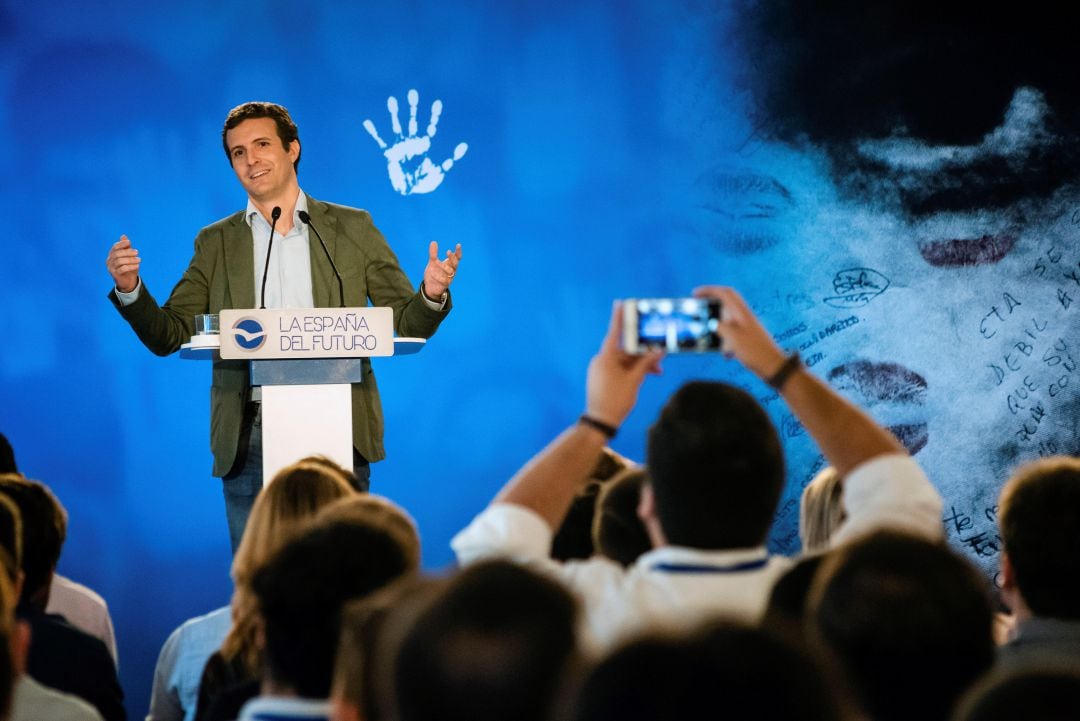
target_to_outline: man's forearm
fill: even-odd
[[[576,424],[562,433],[518,471],[492,502],[509,503],[527,507],[543,518],[553,530],[559,527],[577,492],[584,486],[597,463],[608,439],[598,429],[582,424]]]
[[[803,367],[788,377],[780,393],[799,421],[815,440],[828,461],[842,478],[860,464],[880,455],[891,453],[906,453],[905,449],[891,433],[817,377]]]

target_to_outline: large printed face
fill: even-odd
[[[751,299],[783,346],[800,350],[808,365],[889,427],[916,456],[944,496],[946,532],[990,572],[997,566],[996,494],[1015,465],[1038,456],[1080,452],[1080,191],[1070,179],[1056,178],[1054,187],[1040,187],[1056,174],[1047,164],[1063,141],[1051,130],[1053,112],[1038,89],[1020,86],[978,143],[960,146],[934,145],[899,131],[885,138],[855,138],[843,148],[759,142],[748,148],[738,162],[705,173],[714,209],[699,227],[725,255],[737,257],[740,274],[756,287]],[[815,447],[777,398],[762,396],[785,436],[792,475],[772,542],[781,549],[795,550],[798,494],[822,463]]]

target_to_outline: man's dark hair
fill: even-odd
[[[569,592],[553,581],[512,563],[493,561],[470,566],[453,578],[418,617],[400,644],[393,679],[399,721],[506,721],[539,721],[548,718],[570,662],[575,658],[575,627],[577,607]]]
[[[265,663],[270,677],[276,682],[289,687],[302,697],[323,699],[329,696],[333,663],[339,635],[342,608],[346,602],[366,595],[408,572],[412,567],[406,551],[386,529],[345,521],[319,524],[288,544],[255,574],[252,584],[265,628]]]
[[[647,460],[658,520],[669,544],[706,549],[754,548],[765,541],[784,484],[784,460],[779,438],[765,411],[748,393],[724,383],[697,381],[685,384],[667,402],[648,434]]]
[[[1019,718],[1028,721],[1074,721],[1080,709],[1080,671],[1075,668],[1050,668],[1028,669],[1012,673],[992,674],[975,686],[966,696],[953,717],[954,721],[1014,721]]]
[[[632,641],[600,663],[586,678],[575,705],[573,721],[622,721],[626,719],[646,719],[650,721],[680,721],[701,716],[702,709],[716,709],[718,717],[751,718],[760,721],[834,721],[841,718],[837,703],[818,669],[802,652],[759,629],[728,623],[684,637],[651,636]]]
[[[1026,604],[1036,616],[1080,620],[1080,532],[1080,459],[1061,456],[1033,462],[1021,467],[1004,486],[999,503],[1000,530],[1005,552],[1014,571],[1016,585]]]
[[[761,626],[787,639],[799,644],[804,643],[808,600],[813,580],[825,557],[819,554],[800,557],[796,563],[777,579],[771,590],[766,610],[761,622]]]
[[[938,145],[974,145],[1002,122],[1005,110],[1018,87],[1034,88],[1042,93],[1051,112],[1049,129],[1054,141],[1035,149],[1023,164],[989,157],[973,168],[951,167],[941,181],[950,187],[930,195],[899,190],[904,207],[915,214],[964,209],[977,198],[981,207],[1004,207],[1023,197],[1046,197],[1080,173],[1080,99],[1069,67],[1075,64],[1075,28],[1080,26],[1080,7],[1073,3],[1039,0],[1019,6],[1008,3],[940,2],[933,0],[826,0],[810,3],[793,0],[742,0],[729,30],[740,83],[749,91],[758,132],[794,144],[804,139],[822,146],[830,155],[838,181],[858,169],[876,170],[860,164],[852,148],[855,140],[888,137],[897,132]],[[845,188],[858,194],[858,182]]]
[[[226,133],[248,119],[271,118],[275,123],[278,135],[284,149],[288,150],[293,141],[299,141],[298,129],[286,108],[278,104],[266,102],[247,102],[232,109],[227,115],[222,132],[222,140],[225,153],[231,165],[232,161]],[[294,166],[294,170],[298,170],[300,155],[299,151]]]
[[[592,528],[593,542],[598,553],[619,563],[625,567],[631,565],[643,554],[651,550],[652,544],[644,525],[637,513],[640,502],[642,488],[648,481],[648,472],[643,468],[633,468],[625,471],[614,478],[601,489],[596,505]]]
[[[575,559],[585,559],[591,557],[596,550],[594,546],[593,521],[598,498],[603,486],[615,476],[628,468],[629,461],[606,446],[601,456],[590,475],[589,481],[575,496],[560,525],[553,535],[550,554],[553,559],[564,561]]]
[[[19,605],[27,604],[38,610],[43,610],[47,604],[52,575],[58,562],[66,536],[67,522],[67,512],[49,489],[42,483],[12,474],[0,476],[0,492],[12,500],[18,509],[22,524],[22,568],[26,576]]]
[[[18,473],[18,470],[13,448],[4,434],[0,432],[0,474],[9,473]]]
[[[992,632],[993,611],[986,581],[972,565],[942,544],[894,532],[880,531],[836,549],[826,557],[812,585],[809,605],[810,637],[836,660],[864,714],[875,721],[944,721],[963,692],[994,663]]]

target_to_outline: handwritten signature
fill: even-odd
[[[881,294],[889,287],[890,283],[889,279],[879,272],[869,268],[852,268],[842,270],[836,273],[832,282],[835,295],[822,299],[826,304],[838,308],[853,308],[862,307]]]

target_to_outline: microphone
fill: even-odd
[[[271,217],[272,221],[271,224],[269,240],[261,290],[261,296],[260,309],[265,309],[265,294],[268,271],[271,255],[274,231],[277,222],[281,215],[281,207],[275,206],[272,210]]]
[[[340,307],[344,309],[343,286],[343,282],[342,277],[324,241],[316,227],[312,224],[310,216],[306,211],[300,210],[297,215],[301,221],[314,231],[330,263],[338,282],[339,288]]]

